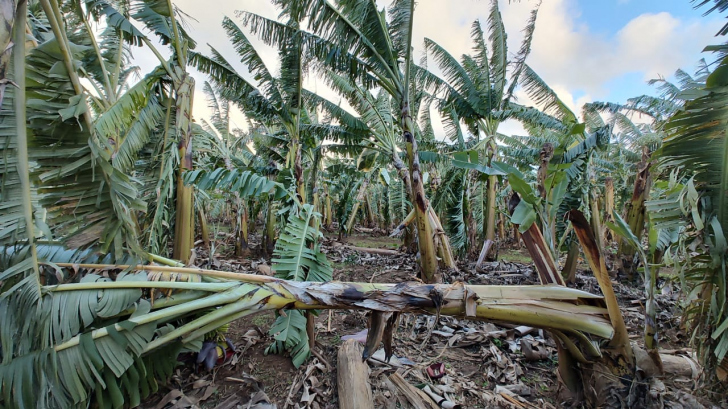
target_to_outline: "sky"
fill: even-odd
[[[595,101],[625,102],[628,98],[646,93],[657,94],[647,83],[649,79],[664,77],[669,79],[679,67],[692,73],[698,60],[704,56],[710,63],[712,56],[700,52],[706,45],[723,42],[713,37],[725,21],[718,13],[703,18],[706,7],[695,11],[689,0],[541,0],[531,54],[526,61],[576,114],[584,103]],[[472,50],[470,32],[473,21],[479,19],[485,26],[490,8],[490,0],[419,0],[415,12],[413,45],[417,61],[422,55],[424,37],[430,38],[457,57]],[[213,44],[231,63],[238,60],[220,24],[225,15],[239,22],[235,10],[244,10],[275,18],[279,12],[266,0],[219,0],[202,2],[195,0],[174,0],[175,5],[192,17],[188,22],[190,35],[198,41],[198,51],[208,53],[207,43]],[[509,54],[517,53],[523,36],[522,31],[532,9],[538,4],[538,0],[498,0],[508,37]],[[201,89],[206,76],[193,70],[196,80],[194,115],[198,121],[210,114]],[[311,76],[304,86],[336,102],[341,98],[326,88],[321,80]],[[277,70],[277,51],[254,39],[269,69]],[[143,68],[156,66],[156,60],[147,48],[133,53]],[[507,134],[524,134],[523,128],[512,120],[501,126],[500,131]],[[533,105],[524,92],[517,92],[518,103]],[[245,128],[242,113],[232,116],[236,125]],[[441,125],[435,123],[436,134],[445,135]],[[386,6],[389,0],[376,0],[380,7]],[[239,72],[245,72],[244,66],[238,64]]]

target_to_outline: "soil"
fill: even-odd
[[[520,328],[441,317],[436,324],[434,317],[405,314],[395,335],[393,352],[400,365],[389,365],[369,359],[370,376],[377,408],[409,407],[387,379],[395,370],[414,386],[429,384],[438,386],[452,402],[464,408],[546,408],[575,407],[558,380],[555,343],[546,332],[534,329],[523,335]],[[232,359],[209,372],[195,371],[190,366],[181,366],[166,386],[142,406],[148,408],[178,407],[219,408],[338,408],[336,379],[337,351],[343,337],[354,335],[367,328],[366,311],[321,311],[315,320],[316,338],[315,354],[298,369],[293,366],[289,357],[264,353],[272,341],[268,331],[275,318],[273,312],[261,313],[232,322],[226,336],[235,344],[237,351]],[[371,233],[356,233],[341,244],[335,234],[328,235],[323,248],[334,269],[334,279],[340,281],[393,283],[418,280],[416,255],[401,253],[392,257],[355,252],[346,246],[398,249],[400,241],[375,231]],[[460,270],[443,277],[450,282],[460,280],[472,284],[511,285],[537,284],[538,277],[525,249],[502,247],[498,252],[498,258],[476,269],[473,262],[460,263]],[[661,348],[689,355],[688,338],[682,329],[677,287],[668,274],[662,274],[659,284],[658,306]],[[643,289],[613,282],[632,339],[640,345],[644,318]],[[662,394],[663,405],[671,408],[712,406],[704,397],[694,398],[697,380],[685,379],[663,379],[666,389]],[[204,250],[200,250],[197,264],[221,270],[255,272],[257,264],[267,261],[253,251],[247,258],[235,258],[228,254],[216,255],[211,263]],[[578,269],[576,288],[598,294],[599,287],[582,259]],[[447,375],[439,380],[430,380],[422,369],[439,361],[443,363]],[[540,360],[526,355],[522,347],[526,343],[542,354]],[[188,400],[176,398],[165,404],[171,395],[188,397]],[[256,236],[251,236],[251,248],[256,248]]]

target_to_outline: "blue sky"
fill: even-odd
[[[700,22],[709,27],[718,27],[724,22],[717,13],[706,17],[702,15],[710,8],[707,5],[696,10],[688,0],[587,0],[576,3],[574,12],[578,17],[578,21],[588,26],[594,34],[606,37],[613,36],[632,20],[644,14],[655,14],[665,12],[680,19],[683,23]],[[606,84],[611,91],[606,99],[621,102],[636,94],[655,92],[645,83],[643,73],[636,71],[613,78]],[[692,74],[696,62],[700,58],[705,57],[707,61],[711,61],[710,55],[701,53],[702,48],[707,45],[696,41],[691,53],[686,53],[684,60],[685,64],[680,67]],[[583,95],[583,91],[575,90],[575,94],[578,98]],[[665,76],[671,75],[671,72],[660,73]],[[716,38],[716,42],[722,41]]]
[[[578,2],[578,7],[580,15],[579,19],[590,25],[593,30],[598,33],[613,34],[635,17],[645,13],[667,12],[673,15],[685,18],[701,18],[702,14],[709,9],[705,6],[697,9],[687,0],[583,0]]]

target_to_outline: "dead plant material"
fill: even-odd
[[[492,240],[487,239],[484,243],[478,258],[475,268],[478,270],[484,261],[486,256],[489,252],[490,249],[493,244]]]
[[[633,356],[630,344],[629,337],[621,311],[619,306],[617,300],[601,249],[597,246],[595,238],[590,226],[582,213],[573,209],[567,215],[581,244],[582,249],[597,280],[600,288],[604,295],[609,317],[612,323],[615,332],[610,342],[610,346],[621,349],[628,362],[633,362]]]
[[[381,255],[390,256],[395,256],[401,254],[399,251],[393,250],[373,248],[368,248],[352,246],[349,246],[350,249],[360,252],[365,253]]]
[[[553,257],[537,224],[533,223],[526,231],[521,234],[522,239],[535,265],[540,277],[542,284],[555,284],[565,286],[564,280],[557,269]],[[521,200],[517,193],[514,192],[509,202],[509,211],[511,215]]]
[[[407,382],[399,373],[395,372],[388,379],[396,386],[397,390],[405,396],[405,397],[415,409],[439,409],[438,405],[434,402],[432,400],[426,393]]]
[[[355,409],[359,408],[364,409],[374,408],[372,393],[369,381],[369,369],[366,363],[361,360],[363,350],[360,344],[354,340],[347,340],[339,347],[337,361],[337,378],[339,402],[340,409]]]

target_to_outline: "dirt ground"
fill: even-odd
[[[429,386],[431,391],[446,400],[439,407],[484,408],[545,408],[578,407],[561,387],[557,375],[556,345],[547,332],[538,329],[461,320],[442,316],[436,324],[434,317],[405,314],[394,337],[394,357],[388,365],[381,360],[368,359],[376,408],[398,408],[411,407],[392,384],[389,377],[396,371],[415,387]],[[283,408],[338,409],[336,380],[337,350],[345,338],[361,334],[367,327],[366,311],[322,311],[316,319],[316,347],[311,358],[298,369],[293,366],[289,357],[264,353],[271,340],[268,331],[275,318],[271,311],[237,320],[230,325],[227,336],[235,344],[237,351],[231,360],[207,373],[182,364],[166,386],[144,404],[145,408],[255,408],[260,409]],[[357,252],[347,246],[389,249],[398,249],[400,240],[375,233],[356,233],[344,243],[336,242],[336,235],[328,235],[324,249],[334,268],[334,279],[340,281],[393,283],[418,280],[415,256],[403,253],[385,256]],[[538,278],[526,250],[504,247],[498,249],[498,259],[475,270],[474,263],[460,263],[460,272],[444,277],[449,282],[460,280],[470,284],[510,285],[537,284]],[[687,336],[681,327],[677,286],[668,275],[659,282],[658,313],[661,348],[673,354],[690,356]],[[686,377],[663,380],[666,389],[660,393],[664,408],[728,407],[720,398],[697,393],[698,380]],[[613,281],[632,338],[636,344],[641,344],[643,323],[643,290]],[[198,265],[230,271],[255,272],[258,264],[267,262],[261,257],[230,258],[228,247],[222,247],[210,263],[204,251],[198,259]],[[600,293],[596,281],[582,262],[575,287],[596,294]],[[425,371],[426,366],[443,363],[446,376],[432,380]],[[254,235],[250,243],[255,247]]]

